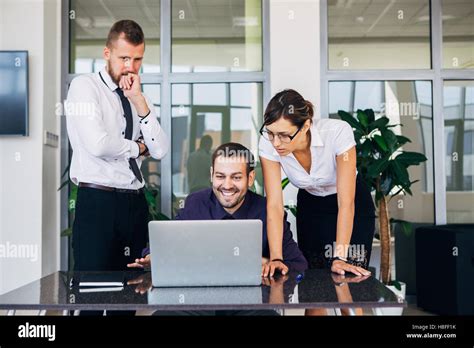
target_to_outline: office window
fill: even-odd
[[[384,83],[381,81],[355,81],[349,82],[345,81],[339,82],[334,81],[329,84],[329,92],[331,97],[329,103],[330,117],[337,117],[338,110],[342,110],[350,112],[356,111],[358,109],[373,109],[376,114],[380,112],[383,105],[382,102],[384,90]]]
[[[430,60],[430,0],[415,0],[403,1],[383,0],[327,1],[328,19],[328,55],[329,69],[334,70],[369,69],[429,69],[431,65]]]
[[[473,182],[474,170],[474,81],[445,81],[444,86],[444,103],[445,147],[446,151],[445,156],[447,219],[449,223],[470,223],[474,222],[474,182]]]
[[[160,72],[160,0],[70,0],[69,22],[70,26],[70,40],[69,73],[86,73],[100,71],[105,64],[103,57],[103,50],[109,30],[116,21],[123,19],[131,19],[135,21],[142,27],[145,37],[146,52],[142,67],[142,73],[155,73]]]
[[[236,71],[262,71],[262,0],[238,0],[226,1],[204,0],[196,1],[172,0],[172,72],[213,72]]]
[[[443,67],[446,69],[474,69],[474,1],[470,0],[442,0],[443,38]]]
[[[184,200],[188,194],[207,187],[211,187],[210,178],[211,154],[219,145],[229,142],[238,142],[249,148],[257,158],[258,140],[259,136],[258,131],[261,125],[262,105],[262,83],[212,83],[208,84],[172,84],[172,170],[173,212],[183,206]],[[257,178],[253,190],[259,193],[263,192],[261,169],[257,168]]]
[[[161,211],[161,161],[148,156],[143,162],[141,166],[141,170],[148,189],[155,198],[155,202],[157,211]],[[161,104],[160,100],[161,94],[161,86],[158,84],[142,84],[142,90],[151,100],[154,106],[156,113],[158,117],[158,120],[161,124]]]
[[[418,166],[409,167],[410,180],[421,180],[411,186],[413,196],[398,196],[404,202],[391,206],[391,213],[393,217],[411,221],[430,222],[434,221],[433,178],[432,99],[431,82],[427,81],[337,81],[329,83],[329,110],[331,118],[337,118],[337,110],[343,110],[352,113],[359,109],[373,109],[377,118],[383,116],[390,118],[390,124],[403,124],[403,127],[399,126],[391,128],[397,135],[402,135],[409,138],[412,142],[406,144],[401,148],[405,151],[413,151],[422,153],[429,159]]]
[[[108,32],[114,22],[121,19],[133,19],[144,29],[146,47],[144,59],[140,73],[143,91],[152,99],[163,131],[169,136],[172,143],[168,154],[159,161],[149,158],[144,161],[141,168],[148,189],[154,190],[157,210],[171,218],[184,197],[200,183],[200,178],[190,183],[187,177],[187,157],[198,149],[204,136],[213,141],[213,148],[226,141],[239,141],[256,152],[258,143],[258,130],[261,122],[264,90],[268,91],[268,67],[263,65],[263,47],[268,35],[263,35],[269,13],[269,2],[260,0],[230,0],[226,1],[208,0],[67,0],[62,8],[65,26],[63,30],[69,40],[63,50],[63,60],[69,65],[62,70],[66,75],[66,83],[70,83],[77,74],[96,72],[104,67],[103,50]],[[258,168],[254,191],[263,194],[262,170]],[[61,166],[63,171],[71,159],[69,151],[61,151]],[[171,38],[170,49],[163,49],[161,38]],[[63,213],[60,220],[65,221],[69,218]],[[62,205],[67,205],[67,199],[62,198]],[[66,99],[67,87],[61,96]]]

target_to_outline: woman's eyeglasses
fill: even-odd
[[[273,143],[276,135],[282,143],[290,143],[300,131],[302,129],[303,125],[298,128],[298,130],[292,135],[291,135],[283,133],[273,133],[265,129],[263,125],[259,132],[266,140],[268,140]]]

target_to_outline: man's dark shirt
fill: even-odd
[[[184,208],[179,211],[175,219],[178,220],[213,220],[234,219],[239,220],[256,219],[261,220],[263,224],[262,245],[262,257],[269,258],[269,248],[267,235],[266,202],[266,198],[252,192],[248,191],[240,208],[232,214],[227,213],[213,193],[212,188],[209,188],[198,191],[187,196]],[[307,262],[297,244],[293,239],[290,224],[286,219],[286,211],[284,216],[283,247],[283,258],[286,264],[291,270],[298,271],[302,271],[306,270],[308,266]],[[144,256],[149,253],[149,249],[147,247],[143,252]]]

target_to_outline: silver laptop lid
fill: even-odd
[[[261,285],[262,229],[264,224],[259,220],[177,220],[175,221],[153,221],[149,223],[152,282],[154,287],[218,286],[242,286]]]

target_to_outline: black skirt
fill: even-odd
[[[332,257],[335,246],[337,226],[338,205],[337,200],[337,193],[323,197],[310,194],[305,189],[299,189],[297,197],[297,234],[299,246],[307,260],[310,268],[324,268],[328,266],[328,260]],[[368,268],[371,253],[372,243],[375,227],[375,207],[370,192],[361,176],[357,174],[355,200],[355,210],[352,235],[347,251],[348,261],[353,264],[361,267]]]

